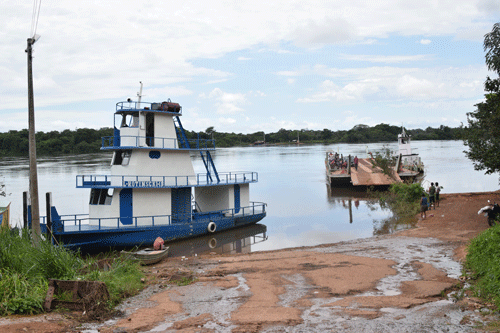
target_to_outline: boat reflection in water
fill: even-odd
[[[262,224],[255,224],[206,236],[199,237],[171,242],[166,243],[165,246],[169,246],[169,257],[178,257],[182,256],[191,257],[195,255],[207,254],[211,253],[224,254],[251,253],[251,245],[266,241],[268,239],[266,226]]]
[[[327,189],[328,201],[331,207],[337,206],[341,206],[349,211],[349,224],[353,224],[353,221],[363,223],[362,219],[371,219],[373,226],[373,236],[389,234],[402,230],[409,229],[415,226],[417,220],[411,216],[409,217],[401,217],[394,213],[386,203],[381,204],[379,200],[375,195],[371,195],[365,190],[338,188],[334,188],[327,185]]]

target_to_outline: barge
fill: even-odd
[[[380,168],[374,167],[372,162],[373,156],[369,153],[370,157],[366,158],[357,158],[357,156],[344,156],[334,152],[328,151],[325,158],[326,175],[328,179],[329,184],[334,187],[348,187],[357,186],[366,187],[370,186],[383,187],[387,187],[394,183],[403,181],[412,182],[424,173],[424,166],[418,154],[411,147],[411,137],[407,134],[403,128],[401,134],[398,134],[398,153],[394,158],[394,166],[391,175],[384,174]]]

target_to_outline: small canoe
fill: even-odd
[[[122,253],[130,255],[133,259],[139,260],[142,265],[149,265],[154,264],[159,262],[168,256],[169,247],[165,247],[164,249],[160,250],[155,250],[152,248],[148,248],[133,252],[122,251]]]

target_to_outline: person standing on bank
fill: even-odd
[[[421,218],[424,219],[426,218],[426,212],[428,208],[428,204],[426,194],[424,193],[423,192],[422,197],[420,202],[421,210]]]
[[[440,199],[439,194],[440,196],[440,191],[441,187],[439,185],[437,181],[435,185],[436,185],[435,200],[435,204],[438,208],[439,207]]]
[[[354,159],[354,166],[357,172],[358,168],[358,163],[359,161],[357,156],[355,156]]]
[[[429,193],[429,204],[430,208],[433,207],[434,207],[435,210],[435,197],[436,189],[433,182],[431,182],[431,186],[430,186],[428,191]]]

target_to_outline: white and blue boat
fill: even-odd
[[[163,238],[165,242],[208,234],[245,225],[255,224],[266,216],[266,203],[250,202],[249,185],[258,181],[258,174],[254,172],[218,172],[211,155],[215,148],[214,140],[197,139],[188,140],[180,120],[182,109],[180,105],[169,100],[161,103],[151,103],[141,102],[140,94],[137,102],[130,101],[116,103],[113,137],[103,137],[101,150],[113,151],[109,175],[77,175],[76,188],[90,189],[89,213],[78,215],[60,215],[52,205],[47,215],[41,219],[42,232],[51,230],[54,241],[67,247],[90,251],[111,248],[138,246],[151,246],[157,237]],[[201,155],[206,172],[199,174],[195,173],[190,154],[194,152]]]

